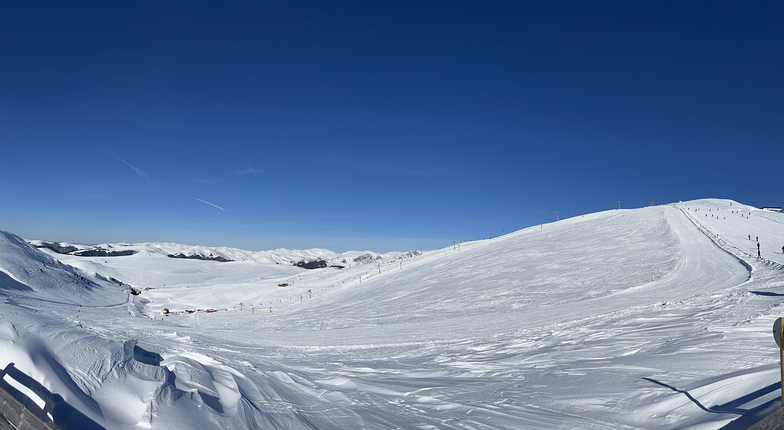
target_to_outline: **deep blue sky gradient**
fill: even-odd
[[[619,199],[623,207],[708,197],[729,198],[756,205],[784,205],[784,3],[780,1],[738,2],[454,2],[155,2],[16,2],[0,1],[0,227],[28,238],[82,242],[161,241],[252,249],[327,247],[334,250],[365,249],[383,251],[433,247],[493,235],[564,216],[612,208]]]

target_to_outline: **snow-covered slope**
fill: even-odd
[[[4,291],[13,291],[15,297],[55,300],[62,303],[77,304],[90,303],[91,305],[104,306],[114,303],[127,303],[127,295],[106,279],[95,272],[88,272],[63,263],[55,258],[30,246],[20,238],[12,234],[0,231],[0,288]]]
[[[719,428],[730,423],[739,429],[778,403],[778,352],[769,331],[784,296],[784,216],[724,200],[701,200],[665,206],[591,214],[404,259],[395,254],[373,254],[348,267],[304,270],[290,262],[315,257],[337,265],[366,253],[338,255],[325,250],[256,252],[165,244],[103,244],[102,249],[133,249],[136,254],[119,257],[87,257],[35,250],[17,237],[3,232],[0,252],[0,367],[10,362],[106,428],[316,428],[320,429],[375,428]],[[168,258],[176,252],[224,257],[232,262]],[[72,281],[83,277],[95,283],[86,287]],[[131,297],[126,283],[143,292]],[[756,258],[757,235],[762,258]]]

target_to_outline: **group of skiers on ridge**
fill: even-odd
[[[761,258],[761,253],[759,240],[758,236],[755,236],[757,244],[758,258]],[[751,240],[751,235],[749,234],[747,239]],[[782,254],[784,254],[784,246],[782,246]],[[695,213],[696,212],[700,209],[695,209]],[[709,209],[709,213],[713,210]],[[732,213],[736,213],[736,211],[732,211]],[[742,218],[745,215],[741,214]],[[717,213],[719,211],[718,207],[717,209]],[[718,219],[718,215],[716,215],[717,220]],[[730,203],[730,206],[732,206],[732,203]],[[690,211],[690,208],[686,209]],[[751,212],[749,212],[749,215],[751,215]],[[706,218],[707,216],[709,214],[706,214]],[[740,211],[737,212],[740,213]],[[726,219],[726,217],[723,218]]]
[[[762,258],[761,257],[760,245],[758,236],[755,236],[757,244],[758,256],[758,258]],[[782,246],[782,254],[784,254],[784,246]],[[750,240],[751,240],[751,236],[749,233],[748,238]]]

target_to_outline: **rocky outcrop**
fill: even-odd
[[[189,259],[194,259],[208,261],[229,262],[234,261],[221,256],[211,255],[207,256],[200,254],[192,254],[188,255],[181,253],[175,254],[169,254],[166,256],[170,258]]]

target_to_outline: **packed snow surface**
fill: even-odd
[[[225,248],[192,247],[170,244],[105,244],[101,249],[137,251],[128,256],[86,257],[36,248],[12,234],[0,231],[0,368],[11,363],[99,425],[111,429],[244,429],[362,429],[496,429],[743,428],[775,408],[779,401],[779,354],[770,331],[784,298],[784,214],[765,211],[727,200],[708,199],[640,209],[601,212],[525,229],[504,236],[418,254],[333,253],[326,250],[252,252]],[[302,259],[322,259],[337,267],[308,270],[290,265]],[[224,257],[232,262],[168,258],[174,254]]]

